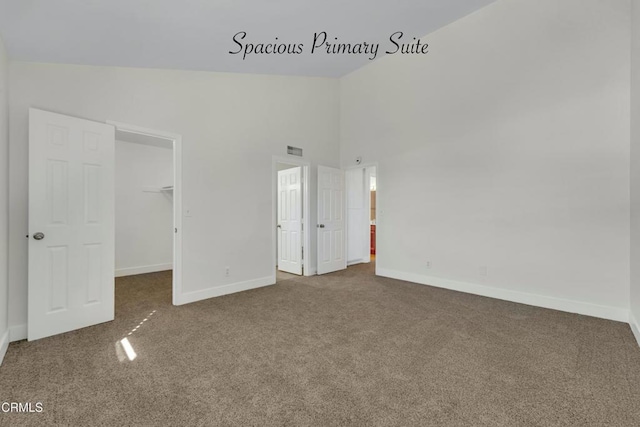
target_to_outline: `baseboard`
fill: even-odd
[[[6,353],[8,349],[9,341],[9,330],[6,330],[4,334],[0,338],[0,365],[2,365],[3,360]]]
[[[142,274],[150,273],[169,270],[173,268],[172,262],[167,264],[161,264],[144,266],[116,269],[115,273],[115,277],[121,277]]]
[[[627,323],[629,319],[629,311],[625,309],[588,303],[509,290],[471,283],[457,281],[381,268],[376,268],[376,274],[380,276],[422,284],[467,293],[529,305],[584,315]]]
[[[637,319],[632,311],[630,311],[629,316],[629,324],[639,346],[640,346],[640,325],[637,320]]]
[[[10,326],[9,329],[9,341],[12,342],[18,341],[22,340],[27,339],[27,324],[22,324],[20,325]]]
[[[202,300],[225,295],[244,291],[258,288],[275,284],[276,280],[275,275],[247,281],[246,281],[198,291],[195,291],[178,295],[176,305],[182,305]]]
[[[317,275],[317,268],[309,268],[309,270],[308,272],[305,270],[303,275],[306,277],[313,276]]]

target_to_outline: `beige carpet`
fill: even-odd
[[[371,266],[357,266],[340,273],[320,277],[302,278],[282,275],[277,285],[179,307],[171,306],[170,273],[160,273],[117,279],[116,321],[40,341],[12,343],[0,371],[0,401],[44,402],[43,414],[0,414],[0,425],[220,425],[237,426],[290,425],[361,425],[366,426],[449,425],[458,426],[595,425],[640,426],[640,351],[627,324],[552,311],[372,276]],[[138,357],[130,362],[117,342],[127,336]]]

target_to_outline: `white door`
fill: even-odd
[[[346,218],[347,222],[347,261],[348,265],[360,263],[369,262],[370,254],[370,191],[368,187],[369,181],[365,168],[358,168],[345,171],[347,210]]]
[[[29,166],[28,339],[33,340],[89,326],[114,319],[114,130],[113,126],[34,109],[29,109]]]
[[[278,192],[277,221],[278,269],[289,273],[302,275],[302,208],[301,167],[294,168],[278,171]]]
[[[344,171],[337,169],[322,166],[318,166],[318,222],[317,226],[318,236],[318,275],[346,269],[345,209],[345,186]]]

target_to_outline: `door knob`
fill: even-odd
[[[33,237],[35,240],[40,240],[44,239],[45,236],[44,233],[40,232],[38,232],[34,234]]]
[[[325,228],[325,225],[324,224],[320,224],[316,227],[321,228]]]
[[[278,223],[277,228],[281,228],[281,225],[279,224]]]

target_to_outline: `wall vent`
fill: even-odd
[[[290,155],[301,157],[303,156],[303,150],[300,148],[291,146],[287,146],[287,153]]]

